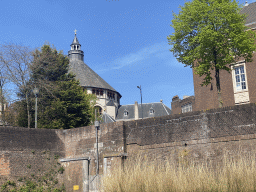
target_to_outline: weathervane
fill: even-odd
[[[77,31],[76,28],[74,32],[75,32],[75,36]]]

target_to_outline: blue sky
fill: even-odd
[[[0,5],[0,44],[5,42],[22,44],[34,48],[40,48],[46,41],[55,46],[57,50],[62,50],[66,55],[74,37],[74,30],[77,29],[77,36],[84,52],[84,62],[103,78],[107,82],[122,95],[121,104],[132,104],[136,101],[140,101],[140,92],[136,85],[142,85],[143,103],[159,102],[161,98],[165,104],[169,107],[173,96],[177,95],[181,98],[185,95],[194,95],[193,78],[192,69],[178,62],[169,49],[171,48],[167,40],[167,36],[174,32],[170,26],[172,18],[172,12],[178,13],[178,6],[184,4],[185,0],[93,0],[89,1],[78,0],[74,1],[68,0],[12,0],[4,1],[2,0]],[[248,4],[255,1],[249,0]],[[245,0],[240,1],[244,5]]]

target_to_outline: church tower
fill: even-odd
[[[68,51],[68,56],[70,61],[69,64],[69,72],[70,72],[76,75],[75,79],[79,80],[80,84],[88,94],[95,94],[97,97],[97,99],[95,107],[98,108],[100,113],[106,113],[114,119],[116,118],[117,111],[119,106],[120,106],[120,102],[121,94],[117,91],[104,80],[96,73],[86,64],[84,62],[84,53],[81,49],[81,45],[78,40],[76,34],[76,29],[75,31],[75,36],[71,45],[71,50]]]
[[[70,60],[79,60],[84,61],[84,53],[81,49],[81,45],[78,40],[76,36],[76,29],[75,31],[75,36],[73,41],[71,45],[69,46],[71,46],[71,50],[68,51],[68,56]]]

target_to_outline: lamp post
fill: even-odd
[[[33,93],[34,93],[36,98],[35,107],[35,128],[37,128],[37,98],[39,93],[39,89],[38,88],[34,88]]]
[[[143,118],[143,112],[142,99],[142,94],[141,85],[136,87],[140,89],[141,101],[142,116],[142,120]]]

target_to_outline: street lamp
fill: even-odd
[[[35,107],[35,128],[37,128],[37,98],[39,93],[39,89],[38,88],[34,88],[33,93],[34,93],[36,98]]]
[[[141,98],[141,102],[142,116],[142,120],[143,118],[143,112],[142,99],[142,94],[141,85],[136,87],[140,89]]]

